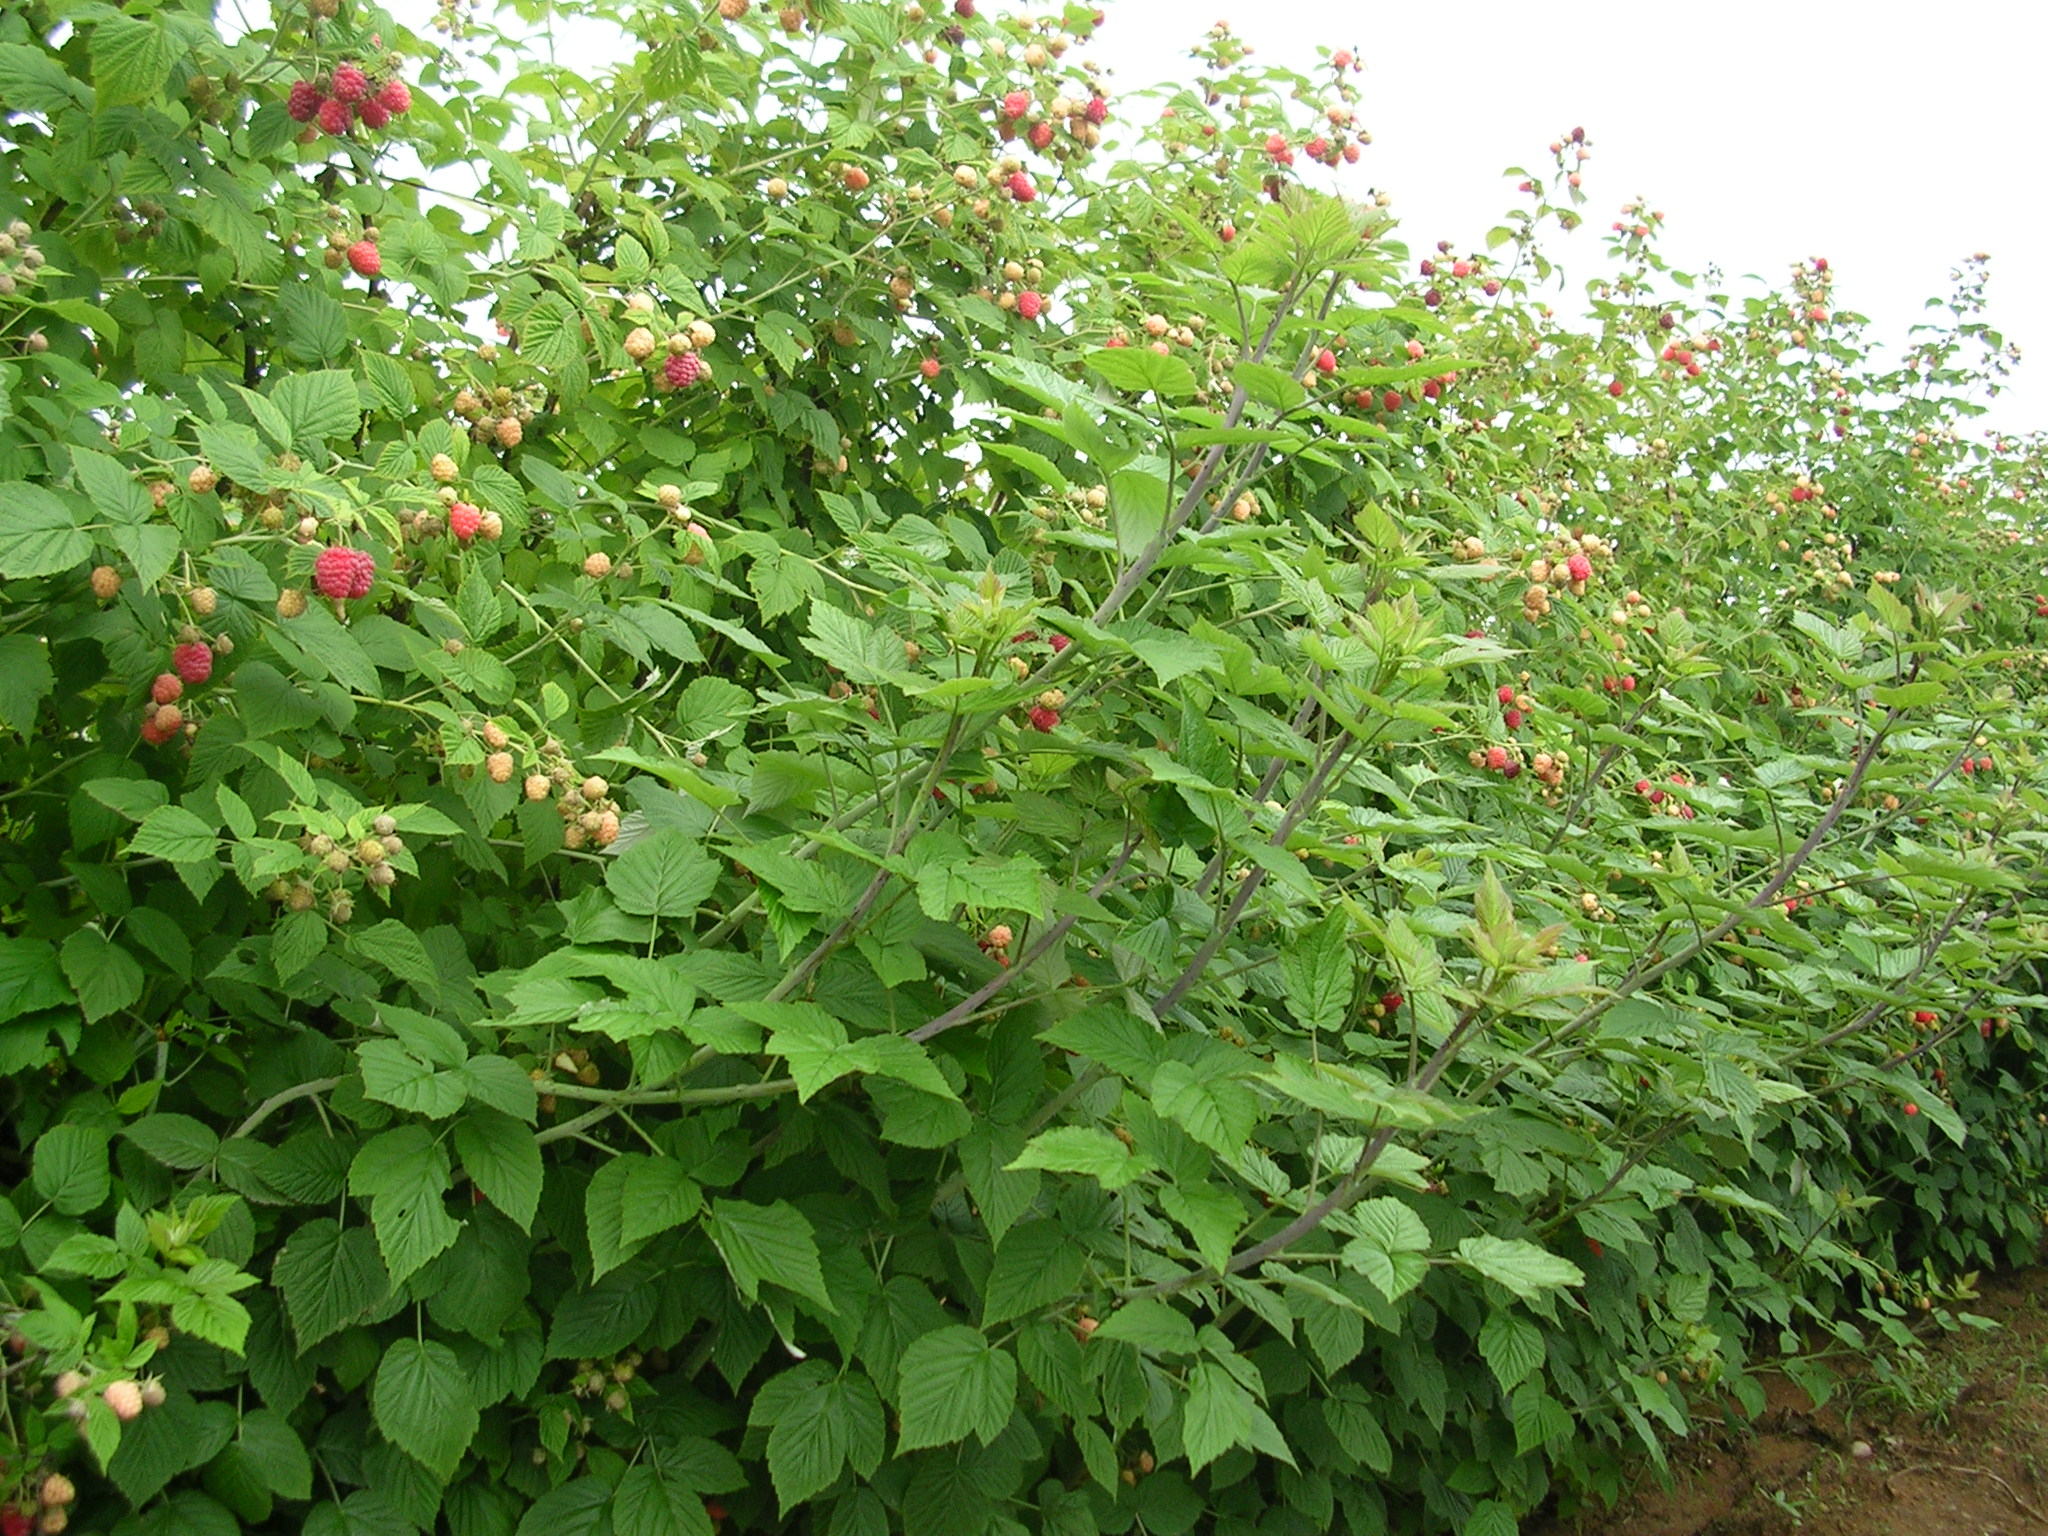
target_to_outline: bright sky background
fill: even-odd
[[[2048,428],[2048,225],[2037,174],[2048,145],[2048,7],[2011,0],[1986,8],[1909,7],[1892,0],[1850,5],[1723,0],[1699,7],[1662,0],[1581,0],[1553,9],[1495,0],[1366,6],[1325,0],[1109,0],[1108,23],[1085,49],[1127,90],[1182,76],[1188,44],[1221,19],[1268,61],[1311,69],[1318,46],[1351,48],[1365,64],[1359,119],[1376,140],[1347,183],[1390,191],[1404,241],[1418,250],[1446,238],[1473,250],[1516,197],[1500,171],[1515,163],[1540,172],[1552,137],[1583,124],[1595,148],[1585,173],[1587,226],[1550,246],[1579,286],[1600,269],[1599,233],[1637,193],[1666,214],[1665,256],[1681,269],[1782,279],[1792,262],[1823,254],[1836,272],[1835,307],[1869,315],[1880,338],[1900,339],[1962,258],[1983,250],[1993,256],[1988,321],[2032,353],[1986,419],[2009,432]]]

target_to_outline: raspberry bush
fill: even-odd
[[[1902,357],[1877,352],[1816,259],[1767,297],[1668,270],[1642,204],[1611,227],[1586,327],[1552,318],[1553,231],[1586,218],[1582,129],[1559,136],[1481,252],[1410,248],[1367,175],[1352,54],[1292,74],[1209,32],[1185,91],[1120,100],[1084,61],[1096,13],[865,3],[559,8],[622,28],[616,69],[586,80],[454,0],[428,36],[347,0],[231,34],[201,11],[29,4],[0,16],[0,809],[0,1325],[0,1522],[50,1532],[833,1533],[1509,1532],[1526,1510],[1599,1496],[1700,1414],[1757,1410],[1768,1363],[1823,1384],[1830,1351],[1904,1350],[1964,1317],[1973,1271],[2034,1251],[2048,1145],[2033,1032],[2043,950],[2039,442],[1981,438],[1970,421],[2009,363],[1972,260]]]

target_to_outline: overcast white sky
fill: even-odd
[[[1638,193],[1667,214],[1665,253],[1677,266],[1780,279],[1793,261],[1824,254],[1836,272],[1835,305],[1869,315],[1883,337],[1901,337],[1959,260],[1978,250],[1993,255],[1989,321],[2032,353],[1986,419],[2009,431],[2048,428],[2048,216],[2038,176],[2048,145],[2048,8],[2029,0],[1950,8],[1873,0],[1848,4],[1583,0],[1554,8],[1494,0],[1369,6],[1313,0],[1110,0],[1108,24],[1088,47],[1126,90],[1180,76],[1188,43],[1221,18],[1269,61],[1311,67],[1317,45],[1351,48],[1365,63],[1361,119],[1376,141],[1349,176],[1391,192],[1411,248],[1446,238],[1473,249],[1515,196],[1499,172],[1512,163],[1539,168],[1556,133],[1583,124],[1596,147],[1586,175],[1588,226],[1554,248],[1581,284],[1599,268],[1598,232]]]

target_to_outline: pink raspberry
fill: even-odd
[[[1500,772],[1506,769],[1510,761],[1507,751],[1504,747],[1496,745],[1488,748],[1486,755],[1486,766],[1493,771]]]
[[[303,123],[311,121],[319,110],[322,102],[321,93],[307,81],[299,80],[292,85],[289,92],[287,106],[288,114],[293,121]]]
[[[175,646],[172,655],[174,670],[185,683],[196,686],[205,683],[210,677],[213,666],[213,653],[209,645],[201,640]]]
[[[1515,697],[1515,688],[1509,684],[1502,684],[1497,691],[1497,700],[1504,705],[1511,704]]]
[[[1035,187],[1028,176],[1023,171],[1017,171],[1009,177],[1007,187],[1012,197],[1019,202],[1028,203],[1035,200],[1037,193]]]
[[[1027,290],[1018,296],[1018,314],[1027,321],[1035,321],[1043,313],[1043,297],[1035,291]]]
[[[1055,130],[1051,122],[1041,120],[1030,128],[1027,138],[1033,148],[1044,151],[1052,144]]]
[[[457,502],[450,506],[448,514],[448,527],[459,542],[468,543],[477,535],[481,522],[481,510],[469,503]]]
[[[318,125],[328,135],[339,136],[347,133],[353,121],[353,110],[348,104],[331,97],[320,103],[316,114]]]
[[[376,97],[377,103],[393,116],[402,116],[410,110],[412,99],[409,87],[401,80],[395,78],[386,82]]]
[[[324,596],[335,599],[361,598],[369,593],[374,583],[376,568],[374,557],[367,552],[340,546],[333,546],[323,550],[315,560],[314,581],[316,589]]]
[[[687,388],[698,380],[704,371],[700,357],[694,352],[669,354],[664,364],[664,376],[670,387],[678,389]]]
[[[1098,95],[1091,98],[1085,109],[1085,117],[1090,124],[1098,126],[1105,122],[1109,113],[1108,104],[1104,98]]]
[[[1057,711],[1043,705],[1034,705],[1028,712],[1029,720],[1032,727],[1041,732],[1050,732],[1060,724],[1060,716]]]
[[[369,91],[369,83],[367,77],[360,67],[352,63],[344,63],[334,70],[331,89],[332,96],[347,105],[353,105],[365,99]]]
[[[1327,140],[1321,137],[1317,137],[1304,144],[1303,150],[1311,159],[1320,161],[1327,155],[1329,147]]]
[[[1071,642],[1069,637],[1059,634],[1055,634],[1049,637],[1050,645],[1055,654],[1063,652]]]
[[[361,240],[350,245],[346,252],[347,261],[354,271],[367,278],[375,278],[381,271],[381,257],[377,245],[367,240]]]
[[[1029,109],[1032,98],[1028,92],[1021,90],[1012,90],[1004,96],[1001,107],[1003,117],[1011,119],[1021,118]]]
[[[387,126],[390,120],[390,114],[378,101],[371,99],[360,104],[358,111],[361,122],[370,130],[381,130]]]
[[[1574,582],[1582,582],[1590,580],[1592,573],[1591,561],[1582,553],[1575,553],[1567,559],[1567,569],[1570,580]]]
[[[183,680],[173,672],[166,672],[158,675],[153,681],[150,692],[151,700],[158,705],[174,703],[183,695]]]
[[[1519,730],[1523,723],[1523,714],[1518,708],[1508,708],[1503,715],[1503,722],[1508,730]]]

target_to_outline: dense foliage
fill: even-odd
[[[590,80],[553,61],[537,4],[483,17],[450,0],[427,38],[351,0],[281,10],[275,31],[222,32],[207,5],[28,0],[0,11],[0,1105],[0,1519],[17,1531],[597,1534],[795,1530],[856,1536],[1508,1531],[1526,1509],[1612,1490],[1619,1458],[1760,1396],[1759,1365],[1952,1325],[1971,1270],[2033,1251],[2048,1149],[2031,1016],[2044,941],[2038,445],[1979,439],[1968,419],[2007,363],[1971,263],[1902,359],[1878,357],[1815,259],[1768,297],[1667,271],[1644,207],[1614,223],[1588,326],[1553,320],[1545,237],[1581,219],[1583,133],[1563,134],[1482,253],[1406,251],[1374,194],[1347,53],[1302,76],[1257,64],[1220,28],[1196,49],[1197,88],[1112,102],[1081,56],[1098,17],[884,3],[549,6],[621,30],[618,69]]]

